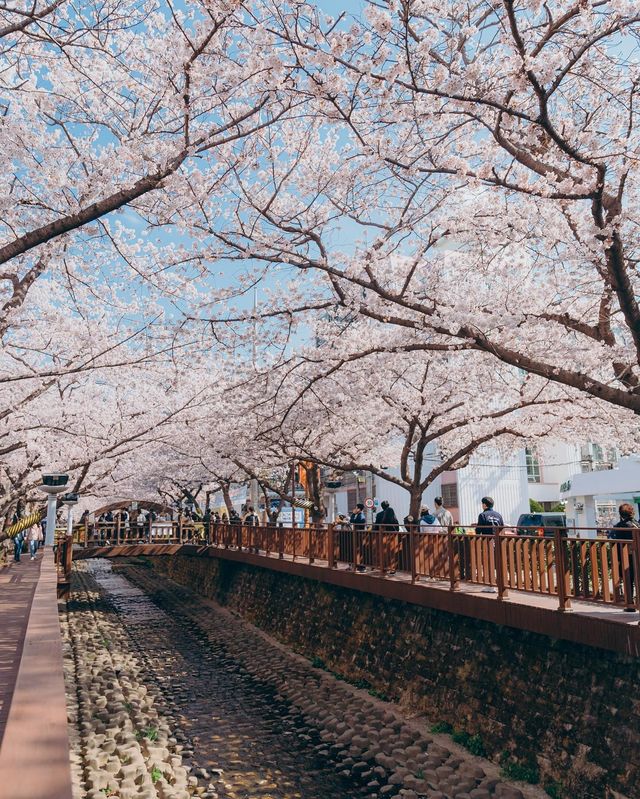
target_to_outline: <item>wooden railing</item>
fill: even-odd
[[[561,610],[569,609],[573,598],[640,610],[640,600],[636,576],[640,566],[640,530],[628,529],[631,540],[612,540],[602,537],[589,538],[595,530],[549,528],[536,535],[521,535],[522,529],[506,528],[489,535],[469,534],[473,528],[456,528],[455,532],[435,526],[434,531],[377,529],[345,530],[330,526],[291,527],[214,524],[209,525],[174,522],[149,522],[142,528],[129,528],[111,523],[75,528],[74,535],[75,544],[89,547],[134,544],[196,544],[249,552],[265,557],[285,558],[332,568],[344,567],[381,577],[402,572],[413,582],[426,579],[446,581],[451,590],[458,590],[461,584],[474,584],[495,590],[501,600],[512,590],[555,597]]]

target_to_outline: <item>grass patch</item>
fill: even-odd
[[[312,658],[311,662],[311,666],[315,668],[317,668],[325,670],[327,669],[325,662],[321,658],[316,656]]]
[[[374,688],[369,688],[368,692],[372,697],[377,698],[383,701],[389,702],[393,700],[385,693]]]
[[[453,734],[454,730],[453,726],[449,722],[441,721],[431,726],[431,732],[438,734]]]
[[[562,784],[552,781],[544,783],[544,789],[547,793],[551,799],[563,799],[564,794]]]
[[[510,780],[526,782],[535,785],[539,783],[540,777],[538,767],[530,763],[521,763],[510,761],[502,763],[501,776]]]
[[[148,727],[141,730],[137,730],[135,736],[137,740],[141,740],[142,738],[146,738],[152,742],[157,740],[158,736],[158,732],[157,728],[153,727]]]
[[[163,776],[163,775],[162,771],[158,768],[154,767],[151,772],[151,777],[152,781],[154,784],[160,780]]]
[[[480,734],[471,735],[465,731],[454,731],[452,734],[453,741],[466,748],[470,753],[480,757],[486,757],[486,750]]]

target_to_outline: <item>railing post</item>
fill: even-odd
[[[457,568],[459,560],[456,556],[454,533],[448,532],[447,535],[447,543],[449,567],[450,589],[452,591],[458,590],[459,586],[459,578],[457,574]]]
[[[636,610],[640,611],[640,532],[640,528],[633,528],[633,549],[632,553],[633,575],[632,584],[635,588],[635,604]]]
[[[508,591],[505,585],[505,577],[503,556],[501,535],[498,530],[494,535],[494,551],[496,574],[496,582],[498,594],[498,599],[501,600],[507,596]]]
[[[149,514],[148,523],[148,542],[149,544],[153,543],[153,520],[151,516],[151,514]]]
[[[379,566],[380,571],[383,576],[386,573],[385,564],[384,541],[384,537],[382,527],[380,524],[378,531]]]
[[[329,569],[335,568],[335,562],[334,539],[334,524],[330,523],[327,528],[326,535],[327,533],[328,559],[328,565]]]
[[[416,562],[415,541],[416,543],[415,526],[413,522],[409,526],[409,556],[410,560],[411,584],[415,583],[417,575]]]
[[[84,547],[86,548],[88,544],[88,534],[89,526],[87,518],[85,516],[84,523]]]
[[[308,544],[309,560],[309,564],[312,564],[315,560],[313,552],[314,530],[313,524],[308,527]]]
[[[181,545],[183,542],[183,518],[180,514],[178,521],[178,541]]]
[[[73,536],[66,536],[66,543],[64,569],[65,579],[70,581],[71,575],[73,555]]]
[[[568,584],[568,575],[565,550],[560,529],[559,528],[554,531],[554,557],[559,605],[559,610],[563,612],[571,609],[571,601],[569,597]]]
[[[278,533],[278,553],[279,559],[284,559],[285,537],[285,533],[283,524],[279,522]]]
[[[121,516],[118,514],[116,522],[116,545],[120,545],[121,539]]]

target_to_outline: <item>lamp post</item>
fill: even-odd
[[[43,481],[40,490],[47,494],[47,509],[45,545],[50,546],[54,544],[57,500],[57,496],[65,491],[69,477],[65,474],[59,473],[50,473],[48,474],[43,474]]]
[[[62,502],[67,505],[68,509],[67,524],[67,536],[72,536],[73,532],[73,506],[78,503],[78,495],[75,493],[66,493],[62,498]]]

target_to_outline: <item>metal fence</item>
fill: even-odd
[[[380,577],[396,574],[413,583],[423,580],[445,581],[453,591],[466,584],[495,589],[500,600],[511,590],[555,597],[561,610],[569,608],[573,598],[640,610],[640,600],[636,578],[640,562],[640,529],[629,529],[630,540],[613,540],[595,535],[600,531],[584,528],[541,528],[530,531],[507,526],[489,534],[475,534],[475,528],[466,527],[398,530],[393,528],[350,529],[333,525],[298,527],[162,522],[157,521],[133,528],[114,522],[75,528],[74,543],[87,547],[141,544],[191,544],[243,551],[261,556],[301,561],[331,569],[342,568]]]

